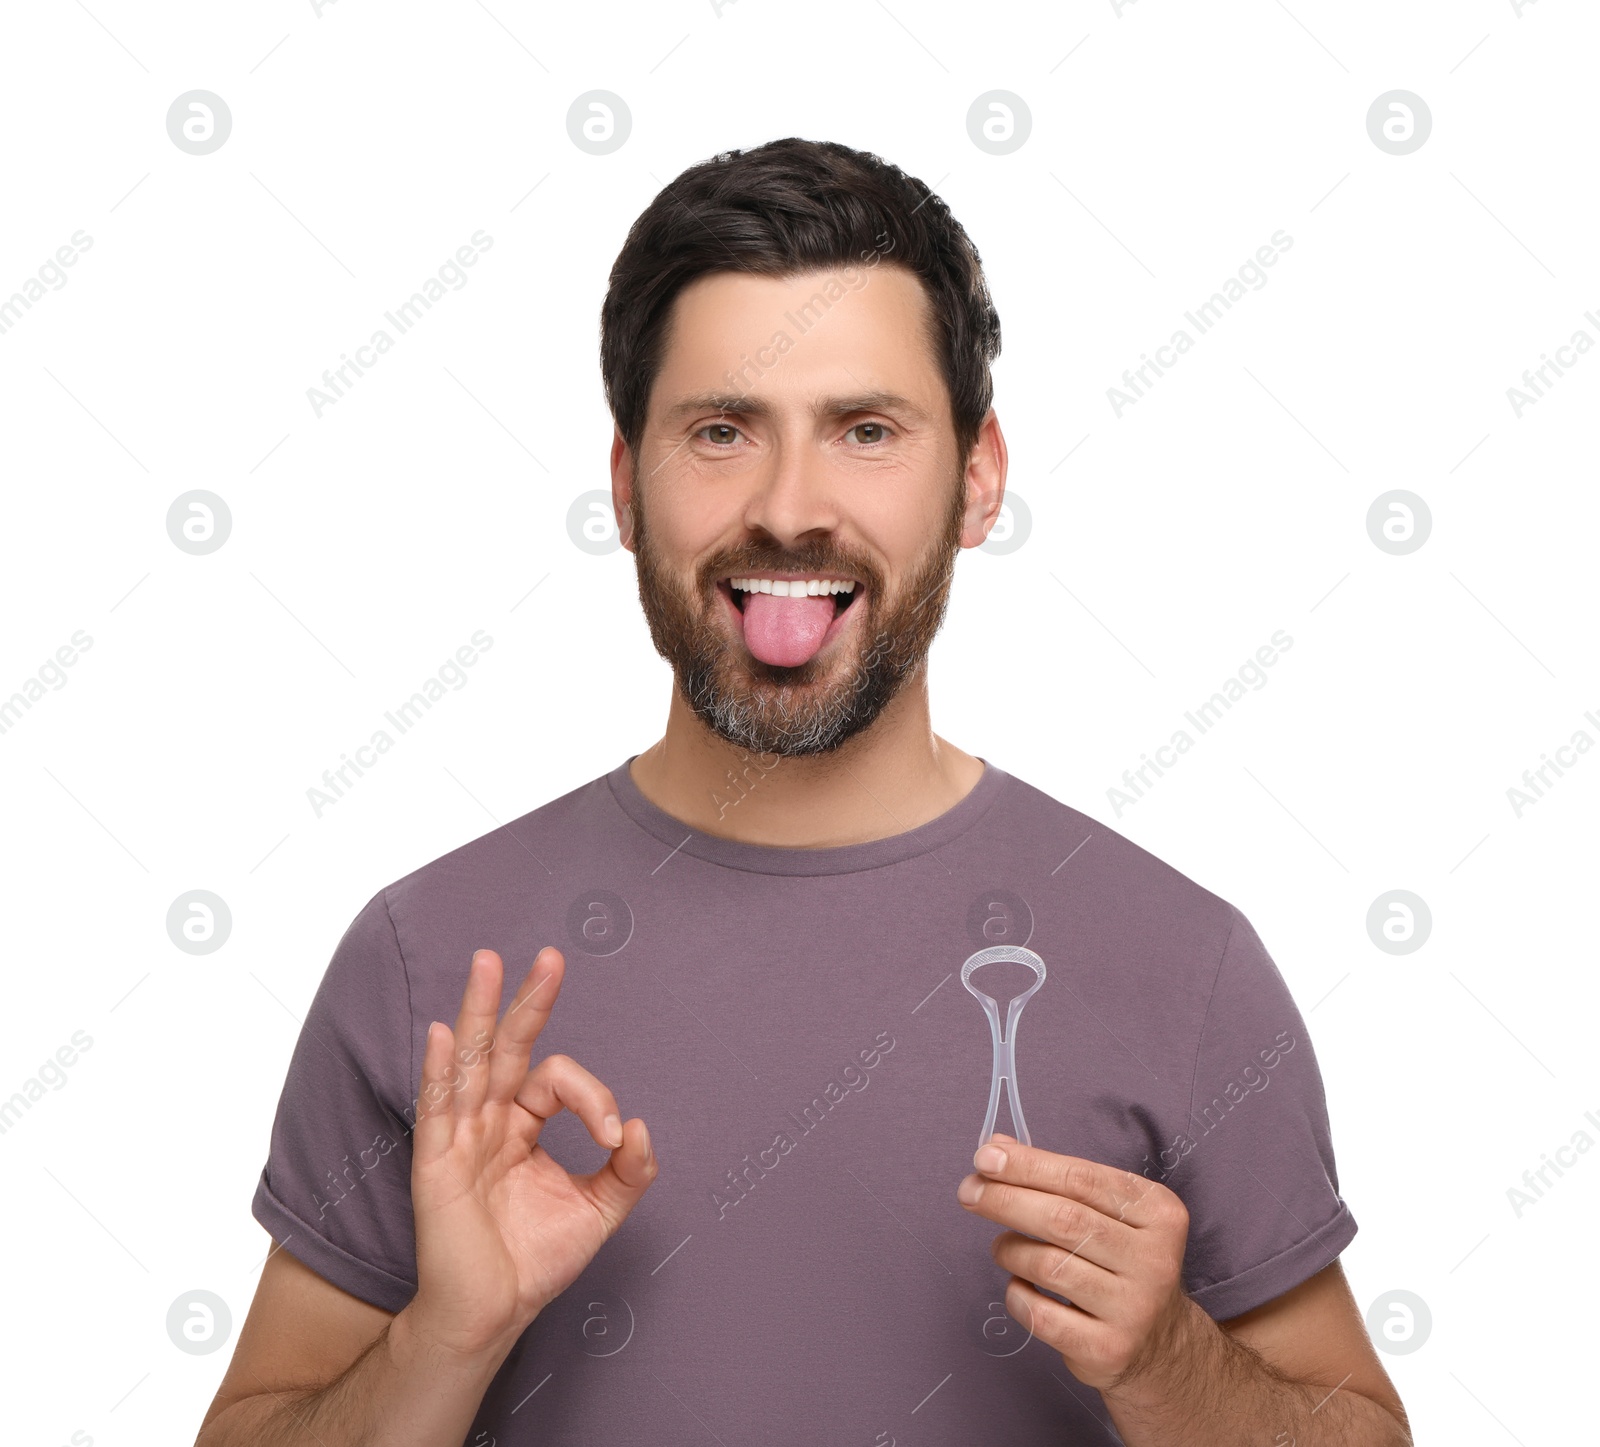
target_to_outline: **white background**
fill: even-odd
[[[1600,307],[1594,200],[1596,15],[1576,0],[1388,4],[1324,0],[951,5],[687,0],[561,8],[509,0],[220,6],[91,0],[7,12],[0,296],[20,287],[80,228],[94,244],[0,340],[5,449],[0,696],[10,696],[79,628],[93,645],[0,740],[9,954],[1,1096],[83,1029],[94,1044],[1,1139],[8,1274],[8,1441],[187,1442],[228,1358],[177,1351],[164,1322],[180,1293],[213,1290],[243,1319],[267,1240],[247,1211],[297,1024],[344,925],[379,886],[614,766],[658,737],[671,675],[649,647],[627,552],[591,557],[568,540],[568,506],[608,480],[596,320],[608,269],[632,218],[686,164],[790,133],[874,149],[939,190],[981,250],[1005,331],[995,398],[1033,531],[1015,553],[965,553],[932,669],[937,730],[1151,849],[1251,917],[1300,1001],[1323,1065],[1344,1192],[1363,1228],[1343,1259],[1362,1307],[1405,1289],[1431,1308],[1429,1339],[1386,1360],[1425,1442],[1571,1441],[1591,1357],[1600,1150],[1586,1154],[1518,1217],[1506,1192],[1600,1111],[1593,1047],[1594,752],[1517,817],[1506,790],[1600,711],[1593,633],[1594,413],[1600,356],[1586,356],[1519,418],[1506,391]],[[479,628],[494,644],[449,698],[319,819],[305,792]],[[494,245],[449,295],[319,419],[305,392],[480,228]],[[1280,228],[1294,245],[1248,296],[1120,418],[1105,392]],[[1118,813],[1107,791],[1280,628],[1294,643],[1254,691],[1135,804]],[[168,505],[197,487],[227,500],[233,531],[220,551],[192,557],[167,538]],[[215,954],[184,954],[167,938],[167,907],[194,888],[227,900],[233,933]],[[211,155],[188,155],[167,137],[167,107],[196,87],[226,99],[233,132]],[[625,99],[633,132],[613,154],[587,155],[567,135],[568,105],[593,88]],[[1368,106],[1394,88],[1423,96],[1433,116],[1427,143],[1396,157],[1368,138]],[[1367,936],[1368,906],[1394,888],[1422,896],[1434,923],[1420,950],[1389,955]],[[1393,556],[1368,537],[1368,507],[1392,488],[1425,498],[1433,528],[1420,550]],[[995,88],[1022,96],[1033,118],[1027,143],[996,157],[968,138],[968,106]]]

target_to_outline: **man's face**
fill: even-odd
[[[922,664],[940,624],[959,547],[982,541],[984,524],[969,505],[946,388],[928,337],[927,300],[918,279],[901,267],[879,264],[775,278],[728,272],[701,277],[678,296],[633,473],[630,501],[641,600],[657,650],[672,666],[681,692],[698,717],[728,742],[753,751],[792,756],[828,752],[871,724]]]

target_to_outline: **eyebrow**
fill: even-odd
[[[693,395],[680,400],[666,411],[664,420],[673,421],[694,414],[716,412],[750,417],[771,418],[774,410],[768,402],[748,394],[717,391]],[[920,421],[927,420],[927,412],[907,398],[882,389],[853,395],[825,399],[812,407],[813,416],[839,418],[859,412],[882,411],[898,411]]]

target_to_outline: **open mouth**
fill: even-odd
[[[717,589],[724,597],[751,656],[774,667],[798,667],[810,661],[843,629],[865,588],[857,579],[832,575],[733,575],[717,580]]]
[[[851,606],[863,590],[854,579],[822,578],[777,579],[758,575],[749,577],[739,576],[719,579],[717,589],[728,597],[737,611],[743,614],[752,593],[759,592],[781,596],[829,596],[833,605],[833,617],[838,618]]]

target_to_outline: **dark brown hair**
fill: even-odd
[[[708,273],[736,271],[779,277],[843,265],[860,265],[867,258],[904,267],[920,279],[929,301],[939,362],[949,393],[961,458],[968,455],[993,398],[989,363],[1000,351],[1000,326],[974,245],[941,198],[922,182],[875,155],[835,143],[789,137],[746,150],[724,152],[688,168],[661,190],[635,221],[611,271],[601,314],[601,368],[608,404],[623,439],[636,457],[642,440],[650,392],[661,364],[672,303],[685,285]]]

